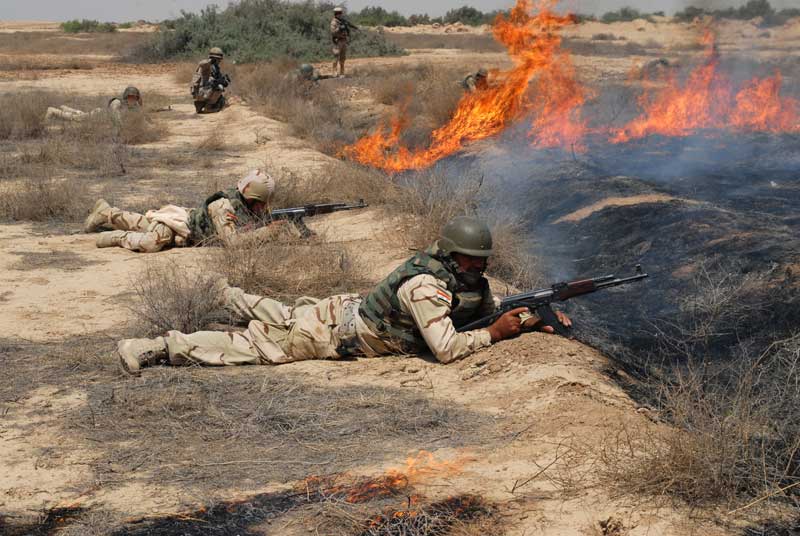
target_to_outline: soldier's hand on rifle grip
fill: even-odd
[[[505,313],[486,329],[490,334],[492,342],[495,342],[516,336],[521,332],[522,326],[520,315],[528,311],[527,307],[519,307]]]
[[[534,314],[528,319],[524,323],[523,327],[530,330],[536,330],[551,334],[555,333],[554,327],[549,325],[544,325],[542,320],[539,316]],[[560,323],[564,326],[568,328],[572,327],[572,321],[566,314],[555,309],[553,312]]]

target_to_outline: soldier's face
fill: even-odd
[[[140,105],[140,101],[138,97],[132,95],[128,95],[126,99],[126,103],[129,108],[132,108],[136,106]]]
[[[259,214],[265,212],[267,205],[264,201],[247,200],[247,204],[251,212]]]
[[[468,255],[457,253],[453,253],[452,256],[453,260],[457,263],[461,271],[465,272],[482,274],[486,270],[487,264],[487,258]]]

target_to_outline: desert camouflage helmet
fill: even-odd
[[[485,68],[481,67],[476,73],[477,77],[484,77],[482,78],[488,77],[488,70]]]
[[[310,76],[312,75],[314,70],[312,65],[305,63],[300,66],[299,70],[302,75],[306,76]]]
[[[343,7],[339,6],[338,6],[333,9],[334,14],[339,13],[343,13],[344,11]]]
[[[133,86],[129,86],[123,91],[122,96],[122,100],[127,100],[128,97],[133,96],[137,98],[137,100],[141,100],[141,96],[140,92],[137,88]]]
[[[224,55],[222,49],[218,47],[212,47],[209,51],[209,58],[219,59],[223,59]]]
[[[491,233],[486,223],[474,217],[466,216],[459,216],[449,221],[442,230],[438,243],[440,249],[446,254],[459,253],[472,256],[483,257],[489,257],[492,253],[492,238]]]
[[[237,183],[237,188],[244,198],[248,200],[262,202],[269,202],[275,190],[275,180],[268,174],[258,169],[254,169],[246,176]]]

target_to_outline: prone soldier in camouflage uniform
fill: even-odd
[[[224,332],[202,331],[187,335],[173,330],[165,336],[154,339],[127,339],[119,342],[117,352],[121,367],[130,374],[138,374],[142,367],[167,361],[171,364],[235,365],[250,364],[274,365],[309,359],[337,359],[353,355],[371,356],[418,353],[429,350],[441,363],[449,363],[463,358],[498,341],[515,336],[525,328],[554,332],[524,307],[509,311],[487,328],[458,333],[458,327],[493,313],[498,305],[483,274],[492,249],[490,229],[482,222],[472,217],[457,217],[445,226],[438,241],[424,251],[419,252],[396,269],[364,298],[354,294],[337,295],[325,299],[301,298],[291,306],[267,298],[244,293],[241,289],[229,287],[223,291],[228,310],[250,322],[244,332]],[[558,312],[558,320],[565,325],[571,325],[569,318]]]
[[[472,73],[466,76],[462,83],[462,87],[469,92],[482,91],[489,88],[488,77],[488,70],[484,68],[480,68],[476,73]]]
[[[230,81],[228,76],[222,74],[220,66],[224,56],[223,51],[217,47],[212,47],[209,52],[209,57],[199,63],[192,80],[190,88],[197,114],[219,112],[224,108],[226,101],[223,94]]]
[[[229,241],[241,228],[254,227],[269,217],[269,202],[276,186],[271,176],[258,170],[253,170],[233,188],[213,194],[198,208],[192,209],[171,205],[149,211],[144,215],[112,207],[103,199],[98,200],[85,222],[84,229],[88,234],[110,226],[114,231],[101,232],[96,241],[99,248],[116,246],[139,252],[156,252],[168,246],[197,246],[214,239]]]
[[[338,73],[339,77],[345,77],[345,65],[347,53],[347,49],[350,41],[350,30],[351,24],[343,16],[344,11],[342,7],[336,7],[334,10],[334,16],[331,22],[330,27],[331,38],[333,43],[332,52],[334,56],[333,67],[334,76]]]
[[[100,108],[96,108],[89,112],[86,112],[64,105],[57,108],[53,107],[48,107],[45,117],[46,122],[54,119],[58,119],[66,121],[82,121],[89,117],[96,116],[108,112],[117,119],[119,119],[123,110],[139,110],[143,104],[140,92],[136,87],[130,86],[123,91],[121,96],[110,99],[106,109]]]

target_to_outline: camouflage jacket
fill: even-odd
[[[440,350],[448,344],[441,345],[439,339],[461,336],[468,337],[467,334],[455,334],[455,328],[494,312],[496,306],[487,281],[484,277],[475,289],[467,288],[455,278],[456,267],[453,262],[442,255],[436,244],[423,252],[419,252],[396,269],[370,292],[359,307],[359,314],[366,325],[377,337],[394,341],[407,353],[417,353],[429,349],[442,361],[448,362],[452,356],[443,356]],[[416,302],[426,302],[430,311],[424,311],[425,316],[434,316],[426,319],[424,327],[418,325],[413,309]],[[459,344],[454,358],[463,357],[464,352],[473,352],[476,347],[468,341],[461,341],[465,344]],[[436,333],[427,334],[438,339],[431,345],[423,333],[435,323],[441,323]],[[487,332],[478,346],[487,346],[490,342]],[[413,280],[418,283],[413,288],[407,288],[405,284]],[[403,301],[398,294],[409,294]],[[411,307],[402,305],[405,300]]]
[[[231,188],[226,190],[217,192],[206,199],[202,206],[190,211],[188,225],[191,231],[190,238],[192,244],[198,244],[215,237],[219,226],[215,224],[214,219],[209,211],[209,206],[221,200],[227,200],[230,204],[230,217],[234,226],[238,228],[249,225],[262,225],[263,220],[251,212],[246,205],[244,198],[236,188]]]

